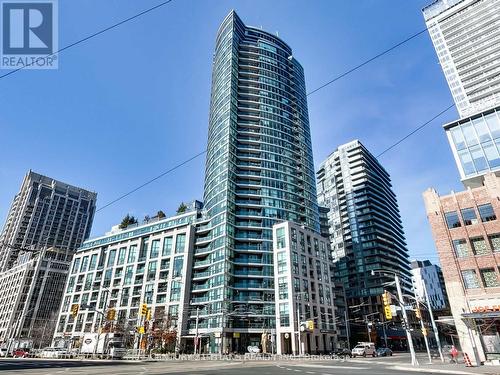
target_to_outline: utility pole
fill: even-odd
[[[429,312],[433,330],[434,331],[435,339],[437,344],[440,357],[441,360],[444,364],[444,358],[440,341],[439,334],[433,315],[433,313],[430,300],[428,294],[425,281],[422,278],[422,283],[427,304],[428,312]]]
[[[420,312],[420,318],[419,318],[421,326],[422,333],[424,337],[424,341],[425,343],[429,361],[429,364],[432,364],[432,359],[429,346],[427,335],[427,331],[424,324],[422,316]],[[417,310],[419,310],[419,302],[417,298],[415,298]]]
[[[298,346],[298,350],[300,357],[302,354],[302,345],[301,340],[300,321],[300,306],[298,302],[297,305],[296,313],[297,317],[297,328]]]
[[[198,350],[199,342],[199,333],[198,329],[199,319],[199,306],[197,306],[196,311],[196,316],[195,335],[195,341],[194,350],[194,354],[197,354]]]
[[[406,326],[406,330],[408,345],[410,350],[411,358],[411,362],[414,367],[419,365],[415,352],[412,339],[409,322],[404,304],[403,296],[402,292],[399,278],[397,274],[394,274],[397,290],[399,302],[401,306],[402,310],[403,320]]]

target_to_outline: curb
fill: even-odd
[[[426,372],[426,373],[430,372],[443,374],[460,375],[468,375],[477,374],[477,373],[461,371],[451,370],[438,369],[430,368],[419,368],[409,367],[397,366],[393,366],[389,369],[395,370],[413,372]]]

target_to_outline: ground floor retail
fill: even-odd
[[[479,339],[479,345],[476,345],[476,349],[480,358],[483,358],[487,361],[500,361],[500,311],[491,311],[489,312],[477,312],[466,314],[462,314],[462,317],[468,329],[472,331],[470,336],[466,336],[465,340],[476,335]]]

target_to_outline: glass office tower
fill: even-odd
[[[199,313],[198,328],[203,334],[211,335],[212,351],[244,351],[247,345],[259,345],[263,332],[272,330],[275,325],[272,238],[272,225],[278,222],[288,220],[319,232],[319,220],[303,67],[293,56],[291,48],[275,35],[244,24],[235,12],[231,11],[222,23],[218,31],[214,56],[204,197],[207,220],[198,226],[195,253],[191,305]],[[193,313],[189,328],[195,328],[196,320]]]

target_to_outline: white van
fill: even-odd
[[[364,357],[372,355],[370,356],[374,357],[376,355],[376,351],[374,343],[368,342],[358,342],[358,344],[353,348],[351,353],[353,357],[360,356]]]

